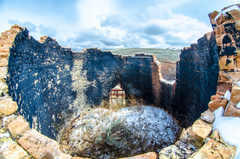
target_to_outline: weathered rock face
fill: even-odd
[[[215,35],[213,34],[207,34],[198,40],[198,44],[192,44],[190,48],[184,48],[181,53],[180,60],[177,64],[176,87],[175,94],[173,100],[172,111],[178,119],[185,126],[191,125],[200,115],[202,112],[208,108],[207,105],[211,96],[216,93],[217,84],[218,80],[219,67],[218,62],[218,49],[216,44]]]
[[[106,52],[96,49],[88,49],[83,52],[72,52],[71,49],[62,47],[54,40],[44,35],[39,42],[28,35],[28,30],[24,28],[19,29],[18,32],[13,35],[10,33],[13,28],[8,31],[14,40],[12,46],[7,46],[6,50],[10,47],[9,51],[8,67],[8,72],[9,76],[7,81],[9,89],[9,93],[18,104],[20,113],[29,123],[30,127],[36,128],[48,137],[55,138],[60,127],[67,118],[72,118],[73,113],[77,114],[79,110],[99,105],[103,99],[108,99],[110,90],[119,83],[120,83],[127,96],[132,95],[137,98],[142,98],[148,104],[159,105],[160,97],[159,67],[157,64],[153,55],[136,55],[135,57],[114,55],[110,52]]]

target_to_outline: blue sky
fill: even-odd
[[[64,47],[70,47],[74,51],[81,51],[85,48],[97,47],[103,50],[117,48],[165,48],[173,46],[180,48],[188,46],[196,41],[206,33],[212,30],[209,20],[208,14],[215,10],[219,11],[223,8],[232,4],[240,3],[235,0],[20,0],[0,0],[0,32],[3,32],[11,27],[11,25],[18,24],[27,28],[30,32],[29,34],[38,40],[43,35],[47,35],[55,39]]]

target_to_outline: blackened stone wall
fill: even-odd
[[[8,82],[9,88],[9,93],[18,104],[20,113],[29,122],[30,126],[36,128],[49,137],[54,138],[64,117],[63,112],[71,111],[68,108],[76,97],[76,93],[70,89],[72,81],[70,73],[73,63],[73,54],[71,51],[61,47],[56,41],[50,38],[46,38],[45,42],[41,43],[30,37],[28,37],[28,31],[25,29],[17,35],[11,49],[10,48],[9,66],[8,70],[9,76]]]
[[[66,120],[73,118],[78,115],[83,110],[91,107],[100,105],[103,99],[108,100],[110,90],[120,83],[127,95],[132,95],[138,98],[142,98],[148,104],[157,105],[159,101],[160,88],[159,77],[159,68],[155,62],[153,55],[144,55],[132,57],[128,56],[113,55],[111,52],[106,52],[96,49],[88,49],[83,52],[72,52],[71,49],[61,47],[55,40],[48,37],[43,37],[40,42],[29,36],[27,29],[22,29],[16,36],[11,48],[10,53],[8,67],[8,79],[9,93],[18,104],[20,114],[23,115],[30,125],[38,130],[43,134],[51,138],[55,138],[59,130]]]
[[[180,60],[177,64],[176,87],[175,93],[173,101],[172,110],[173,115],[176,116],[183,126],[188,126],[192,124],[197,118],[199,118],[202,112],[208,109],[208,104],[210,97],[216,93],[217,84],[218,80],[219,69],[218,60],[218,50],[214,34],[207,34],[203,37],[199,39],[197,44],[192,44],[191,47],[183,49],[180,56]]]

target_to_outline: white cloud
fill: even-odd
[[[87,28],[95,26],[96,27],[100,27],[100,16],[105,15],[112,14],[116,13],[116,10],[114,4],[112,0],[80,0],[77,5],[79,16],[79,26],[81,26],[83,28]]]
[[[97,47],[102,49],[107,48],[130,47],[169,47],[173,45],[176,45],[181,48],[195,42],[206,33],[212,30],[210,26],[198,20],[186,15],[174,12],[177,7],[183,7],[185,3],[187,3],[191,0],[185,0],[181,1],[175,0],[168,1],[156,0],[141,4],[142,1],[136,2],[130,5],[127,0],[118,1],[108,0],[78,0],[75,5],[75,9],[77,14],[72,17],[70,15],[71,22],[63,18],[64,11],[60,13],[53,12],[53,15],[48,9],[49,16],[30,12],[26,10],[12,10],[6,7],[0,10],[1,15],[5,14],[9,16],[0,16],[1,26],[2,31],[9,29],[10,25],[8,23],[9,20],[13,19],[12,24],[16,18],[16,20],[27,27],[30,31],[30,35],[37,39],[41,36],[45,34],[55,38],[63,47],[72,47],[73,50],[80,51],[84,48],[89,47]],[[123,3],[120,8],[119,3]],[[3,30],[2,28],[8,28]],[[207,12],[205,16],[207,17]]]

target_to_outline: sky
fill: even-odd
[[[74,51],[81,51],[86,48],[98,48],[104,50],[119,48],[166,48],[174,46],[178,48],[188,47],[191,43],[196,43],[198,39],[206,33],[213,31],[209,21],[208,14],[216,10],[218,11],[227,6],[238,3],[237,0],[33,0],[0,0],[0,33],[8,30],[12,25],[16,24],[25,27],[29,30],[29,35],[39,40],[41,36],[46,35],[57,40],[58,43],[64,47],[70,47]]]

